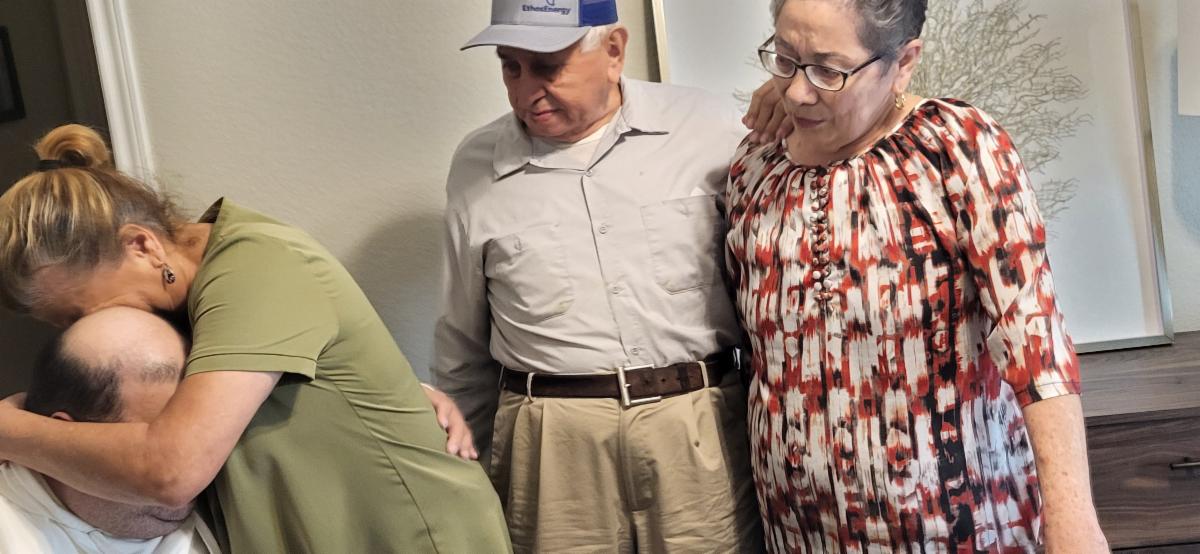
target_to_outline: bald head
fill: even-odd
[[[185,342],[172,326],[153,314],[129,308],[110,308],[80,319],[52,344],[43,354],[26,400],[26,410],[60,419],[90,422],[149,423],[159,416],[176,390],[185,360]],[[48,477],[47,482],[57,498],[72,512],[88,523],[116,537],[146,539],[163,536],[178,528],[191,512],[191,505],[173,508],[121,504],[89,495]]]
[[[76,322],[42,354],[26,402],[26,409],[49,416],[57,413],[73,420],[104,422],[152,418],[163,408],[155,393],[153,401],[144,394],[147,389],[167,385],[172,392],[179,379],[186,357],[186,345],[183,338],[166,322],[153,314],[130,308],[110,308],[89,315]]]
[[[178,332],[165,321],[157,316],[141,310],[120,307],[102,310],[80,319],[63,334],[61,346],[64,355],[83,361],[90,368],[116,371],[122,380],[130,378],[155,381],[178,379],[186,357],[185,344]]]

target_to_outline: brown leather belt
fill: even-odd
[[[618,368],[615,375],[565,375],[527,372],[506,368],[501,379],[501,388],[514,393],[534,397],[586,398],[612,398],[621,400],[623,406],[628,407],[660,401],[664,398],[689,393],[711,386],[719,386],[726,372],[739,367],[739,351],[735,349],[699,361],[679,363],[663,367],[641,366]]]

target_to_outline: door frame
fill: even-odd
[[[94,42],[111,143],[116,168],[155,187],[153,155],[133,52],[126,0],[85,0]]]

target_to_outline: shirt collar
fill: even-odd
[[[54,526],[65,531],[85,535],[91,540],[96,552],[116,553],[153,551],[179,552],[193,543],[193,535],[197,535],[208,552],[220,552],[218,544],[211,531],[195,513],[191,514],[180,528],[165,536],[151,539],[128,539],[112,537],[69,511],[54,494],[43,476],[21,466],[7,462],[0,462],[0,496],[15,507],[38,519],[50,522],[50,527],[38,527],[48,533]],[[93,552],[87,545],[77,545],[81,552]]]
[[[599,158],[616,144],[617,138],[630,133],[653,134],[668,134],[667,126],[661,115],[664,111],[665,106],[655,106],[652,98],[646,92],[647,83],[621,77],[620,84],[622,95],[622,105],[615,117],[610,131],[602,138],[595,160]],[[522,123],[514,114],[509,114],[494,151],[493,159],[494,177],[498,179],[517,171],[529,163],[533,155],[532,142]]]
[[[26,468],[9,462],[0,464],[0,496],[27,513],[47,519],[61,526],[86,533],[96,529],[68,510],[54,494],[41,476]]]

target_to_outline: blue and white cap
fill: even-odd
[[[616,23],[618,19],[616,0],[493,0],[492,7],[491,25],[468,42],[462,49],[480,46],[506,46],[536,52],[556,52],[565,49],[584,37],[591,27]]]

